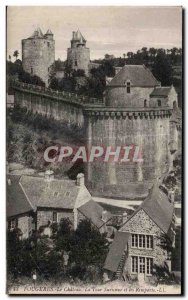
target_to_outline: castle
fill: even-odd
[[[73,31],[72,36],[71,44],[71,48],[68,48],[67,51],[67,65],[73,70],[83,70],[85,71],[85,75],[89,75],[88,74],[90,59],[90,49],[86,47],[86,41],[85,39],[79,30],[77,32]]]
[[[40,28],[38,28],[29,38],[25,39],[22,40],[22,63],[24,71],[29,73],[32,75],[36,75],[40,77],[44,82],[46,86],[48,86],[50,82],[50,73],[53,63],[54,65],[55,59],[55,42],[53,38],[53,34],[51,30],[47,30],[46,34],[43,34]]]
[[[23,86],[15,85],[15,101],[29,110],[76,125],[85,129],[85,144],[88,150],[93,146],[100,146],[104,148],[110,146],[114,148],[128,146],[132,149],[138,146],[141,150],[142,161],[138,162],[130,161],[128,156],[125,162],[113,162],[97,161],[85,163],[86,185],[93,195],[134,199],[144,199],[155,179],[164,174],[171,168],[173,158],[172,154],[178,150],[178,136],[176,124],[171,121],[173,113],[177,108],[177,94],[173,86],[163,88],[148,68],[143,65],[126,65],[118,71],[113,79],[107,84],[103,100],[98,102],[85,96],[81,96],[45,89]],[[25,70],[32,70],[47,83],[48,79],[48,70],[54,58],[54,45],[53,34],[49,31],[44,35],[38,29],[31,38],[22,41],[23,49],[23,65]],[[67,53],[67,61],[74,70],[83,69],[87,75],[90,62],[89,50],[86,46],[86,40],[78,30],[72,34],[71,46]],[[113,152],[111,156],[117,155]]]

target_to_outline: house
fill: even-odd
[[[169,200],[168,196],[159,188],[158,184],[155,184],[151,190],[148,196],[134,213],[128,218],[120,229],[116,234],[111,246],[105,262],[104,269],[109,278],[119,277],[143,279],[147,281],[152,277],[155,266],[162,266],[166,263],[170,266],[169,253],[161,247],[162,239],[167,236],[173,244],[175,240],[174,223],[174,210],[173,197]]]
[[[46,235],[51,235],[51,224],[60,222],[61,218],[69,218],[75,230],[80,221],[85,218],[91,221],[92,224],[101,232],[105,232],[106,228],[105,225],[111,215],[104,211],[102,207],[93,201],[89,192],[85,186],[83,174],[78,174],[76,181],[61,179],[55,179],[52,171],[47,170],[44,177],[21,175],[7,175],[7,217],[9,230],[16,227],[20,229],[22,233],[22,238],[28,238],[34,230],[38,230]]]

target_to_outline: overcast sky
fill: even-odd
[[[129,51],[135,51],[145,46],[148,47],[164,48],[181,47],[182,39],[182,12],[181,7],[79,7],[53,6],[55,7],[27,6],[18,7],[9,6],[7,14],[7,53],[11,55],[17,49],[21,55],[21,40],[30,36],[37,27],[41,27],[43,34],[50,28],[54,34],[56,58],[66,59],[66,50],[70,45],[70,40],[72,35],[72,31],[76,31],[78,27],[87,41],[87,45],[90,49],[91,59],[99,58],[103,58],[106,53],[113,54],[117,57],[121,56]]]

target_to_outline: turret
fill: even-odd
[[[49,28],[44,36],[45,37],[50,40],[53,40],[53,34]]]

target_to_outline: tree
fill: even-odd
[[[168,59],[168,58],[163,51],[159,51],[161,49],[159,49],[153,67],[153,73],[156,78],[160,81],[162,86],[168,86],[172,84],[172,80],[173,72],[172,67]]]
[[[16,49],[13,54],[13,55],[16,59],[14,60],[17,60],[17,58],[19,55],[18,49],[17,51]]]

